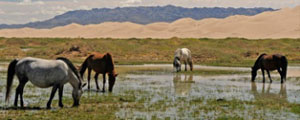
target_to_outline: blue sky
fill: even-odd
[[[300,0],[0,0],[0,24],[19,24],[37,21],[45,20],[68,11],[81,9],[104,8],[102,7],[111,8],[117,7],[136,6],[162,6],[171,4],[173,5],[187,7],[245,7],[249,8],[256,7],[266,7],[279,8],[292,7],[300,5]]]

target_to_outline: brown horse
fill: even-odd
[[[270,71],[275,70],[277,70],[281,76],[281,83],[282,83],[286,80],[287,68],[288,63],[286,57],[282,55],[278,54],[269,55],[265,54],[261,54],[256,61],[253,67],[252,68],[252,81],[253,83],[257,74],[257,70],[260,69],[261,69],[263,77],[263,83],[265,83],[265,79],[264,70],[266,70],[268,74],[269,80],[270,78],[270,83],[272,83],[272,80],[270,75]]]
[[[103,76],[103,87],[102,92],[105,92],[106,73],[108,74],[109,78],[109,91],[112,92],[115,81],[118,74],[116,72],[114,68],[114,63],[112,57],[113,56],[109,53],[103,54],[105,55],[98,53],[93,53],[92,55],[88,56],[81,66],[80,73],[82,77],[87,67],[88,69],[88,89],[90,89],[90,78],[91,72],[93,69],[96,73],[94,79],[95,77],[95,79],[97,90],[99,90],[98,81],[98,75],[101,73]]]

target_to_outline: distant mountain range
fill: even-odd
[[[105,22],[131,22],[141,24],[147,24],[157,22],[172,22],[179,19],[184,18],[192,18],[196,20],[207,18],[223,18],[234,15],[247,15],[249,16],[258,14],[267,11],[275,11],[271,8],[221,8],[217,7],[211,8],[186,8],[169,5],[168,6],[158,7],[160,6],[152,7],[128,7],[120,8],[118,7],[113,9],[105,8],[97,8],[90,10],[80,10],[70,11],[58,16],[48,20],[35,22],[31,22],[26,24],[15,24],[11,25],[3,24],[0,25],[0,29],[11,28],[22,28],[26,27],[35,28],[50,28],[67,25],[73,23],[84,25],[91,24],[97,24]]]

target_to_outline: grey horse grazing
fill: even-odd
[[[187,71],[187,64],[189,64],[191,72],[193,69],[193,63],[192,59],[191,52],[189,49],[185,48],[179,48],[181,49],[177,49],[175,52],[173,64],[173,66],[176,70],[176,72],[182,71],[181,70],[181,61],[183,61],[185,65],[185,71]]]
[[[82,78],[72,63],[68,59],[61,57],[54,60],[49,60],[27,57],[20,60],[14,60],[9,64],[7,78],[6,103],[9,99],[10,93],[13,80],[14,74],[16,74],[19,80],[19,84],[16,90],[14,105],[17,107],[18,103],[18,97],[20,94],[20,103],[22,108],[24,107],[23,98],[23,92],[25,84],[29,81],[34,85],[38,87],[43,88],[53,87],[51,93],[50,98],[47,104],[47,109],[51,108],[51,103],[54,96],[58,88],[59,90],[59,107],[63,107],[62,101],[63,91],[64,84],[69,83],[72,85],[73,89],[72,95],[74,103],[73,106],[78,106],[79,104],[80,98],[82,94],[82,87],[85,87],[82,83]]]

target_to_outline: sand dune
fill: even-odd
[[[201,38],[205,37],[212,38],[240,37],[253,39],[264,38],[300,38],[300,6],[293,8],[286,8],[276,11],[270,12],[266,12],[253,16],[243,16],[241,15],[231,16],[224,19],[219,19],[211,18],[198,21],[190,18],[186,18],[180,19],[171,23],[167,23],[161,22],[143,25],[127,22],[120,23],[118,22],[108,22],[100,24],[87,25],[83,26],[75,23],[50,29],[35,29],[31,28],[13,29],[4,29],[0,30],[0,36],[5,37],[66,37],[75,38],[77,37],[94,38],[108,37],[113,38],[161,38],[180,37],[185,38]]]

